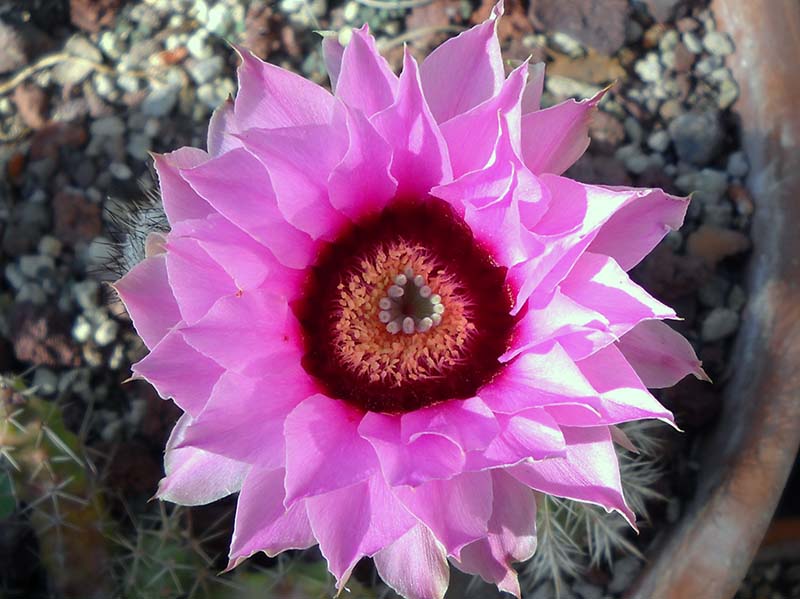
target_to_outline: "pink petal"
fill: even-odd
[[[563,427],[563,431],[567,444],[567,455],[563,458],[552,458],[539,462],[522,464],[508,468],[507,472],[532,489],[548,494],[598,505],[609,511],[618,511],[635,529],[635,516],[625,502],[620,481],[618,461],[608,427],[597,427],[579,428]]]
[[[323,57],[330,80],[332,90],[336,91],[341,69],[344,51],[344,47],[340,44],[336,35],[326,35],[322,41],[322,47]]]
[[[710,380],[703,370],[702,365],[690,343],[682,336],[665,323],[656,320],[642,321],[622,337],[616,345],[647,388],[663,388],[672,386],[690,373],[700,380]]]
[[[237,148],[202,166],[182,172],[184,179],[226,218],[269,248],[281,263],[291,268],[305,268],[314,257],[312,238],[289,224],[279,210],[269,175],[261,163],[243,148]]]
[[[271,470],[285,467],[284,422],[289,413],[301,402],[316,392],[316,385],[300,366],[296,356],[290,354],[276,359],[273,370],[258,378],[247,377],[230,371],[223,373],[212,390],[210,397],[203,410],[193,421],[186,431],[182,445],[196,447],[244,462],[257,464],[259,468]]]
[[[498,124],[498,119],[505,121],[512,141],[506,142],[510,148],[519,149],[520,103],[527,76],[527,63],[523,63],[513,71],[505,81],[498,94],[468,111],[451,119],[440,126],[441,132],[447,144],[454,177],[458,178],[463,174],[486,167],[490,161],[500,159],[494,155],[501,129]]]
[[[209,157],[206,153],[195,148],[185,147],[170,153],[162,155],[154,155],[154,165],[158,178],[163,208],[170,224],[173,225],[183,220],[188,219],[204,218],[213,212],[211,206],[181,177],[180,170],[196,167],[207,162]]]
[[[184,321],[192,325],[205,315],[214,303],[223,296],[235,294],[238,289],[229,275],[208,254],[195,240],[178,238],[168,241],[168,251],[166,255],[168,277]]]
[[[656,400],[644,385],[616,345],[609,345],[577,363],[578,368],[599,394],[602,401],[599,411],[604,415],[604,424],[616,424],[628,421],[649,418],[659,419],[670,424],[674,422],[673,415]]]
[[[424,61],[420,68],[420,74],[425,97],[437,122],[442,123],[474,107],[497,94],[503,84],[504,72],[500,46],[496,34],[496,18],[503,13],[501,4],[490,19],[448,40],[432,52]]]
[[[174,447],[182,441],[183,433],[192,420],[189,414],[184,414],[178,421],[167,443],[165,454],[165,466],[166,476],[160,481],[156,495],[159,499],[185,505],[204,505],[225,497],[240,490],[250,465],[191,447],[179,448]]]
[[[349,146],[346,153],[330,174],[327,185],[331,206],[351,220],[356,221],[369,214],[380,212],[396,194],[397,182],[391,174],[392,151],[390,146],[373,127],[361,112],[348,110],[347,115]]]
[[[242,62],[238,70],[239,90],[235,100],[235,116],[241,132],[251,128],[263,128],[268,129],[308,125],[323,124],[330,121],[335,101],[333,96],[323,88],[296,74],[260,60],[248,51],[238,49]]]
[[[353,30],[351,39],[343,53],[341,68],[336,85],[336,96],[349,106],[361,111],[368,117],[386,108],[394,102],[398,84],[398,78],[392,71],[386,60],[378,52],[374,39],[369,33],[368,24],[359,29]]]
[[[270,288],[291,297],[299,293],[305,274],[302,270],[287,268],[280,264],[267,248],[219,214],[214,214],[202,220],[191,220],[183,221],[174,227],[170,234],[171,238],[183,237],[195,240],[200,246],[229,276],[234,282],[237,289],[250,290],[259,287],[269,278]]]
[[[615,213],[601,228],[589,249],[593,252],[612,256],[626,272],[640,262],[664,237],[671,230],[677,230],[682,225],[689,203],[688,198],[681,198],[669,195],[658,189],[635,189],[615,187],[610,189],[635,193],[635,199]]]
[[[519,597],[521,596],[517,574],[510,564],[528,559],[534,554],[537,545],[536,528],[536,499],[532,491],[502,470],[492,470],[493,492],[493,507],[488,536],[472,543],[462,549],[460,558],[456,565],[462,571],[479,575],[488,582],[497,584],[499,589]]]
[[[271,558],[288,549],[305,549],[312,546],[316,543],[306,512],[306,506],[301,502],[286,510],[283,505],[284,493],[283,483],[284,477],[284,469],[269,470],[262,467],[255,467],[247,474],[238,497],[233,535],[230,550],[229,570],[261,550]]]
[[[492,412],[483,401],[476,397],[464,400],[454,400],[404,414],[401,418],[401,436],[404,443],[411,443],[426,435],[441,435],[467,451],[485,449],[499,432],[499,427]]]
[[[240,138],[245,145],[261,162],[269,173],[278,207],[288,222],[314,239],[333,240],[347,221],[331,204],[327,192],[327,181],[334,168],[346,153],[348,141],[344,116],[342,112],[336,124],[312,125],[269,130],[251,129],[241,134]]]
[[[384,138],[393,148],[393,159],[390,172],[398,182],[397,196],[417,198],[426,196],[432,187],[453,179],[446,145],[422,93],[417,64],[406,50],[403,69],[395,102],[389,107],[373,116],[371,121]]]
[[[492,482],[490,472],[485,471],[464,473],[448,480],[433,480],[416,487],[394,487],[395,494],[411,512],[431,530],[439,542],[443,544],[448,554],[458,557],[461,548],[475,540],[486,536],[492,509]]]
[[[445,550],[428,529],[423,524],[417,524],[401,537],[374,555],[375,565],[382,580],[401,596],[407,599],[443,599],[449,583],[449,568]]]
[[[378,457],[384,477],[391,486],[406,485],[417,486],[429,480],[449,478],[462,471],[464,464],[464,452],[455,442],[442,435],[424,435],[407,444],[402,441],[400,417],[372,412],[367,412],[359,426],[359,432],[373,447]]]
[[[560,175],[579,159],[590,143],[588,129],[591,115],[606,91],[602,91],[591,99],[578,102],[571,99],[550,108],[533,112],[529,112],[522,117],[521,125],[522,137],[522,157],[527,167],[536,174],[550,173]]]
[[[373,448],[358,433],[358,424],[364,414],[342,401],[331,399],[320,393],[305,400],[292,411],[286,419],[284,429],[287,447],[286,458],[286,497],[285,502],[287,506],[300,499],[322,494],[365,480],[378,471],[379,467]]]
[[[269,370],[274,356],[292,352],[299,357],[300,345],[298,326],[290,312],[286,299],[271,293],[264,289],[258,289],[231,296],[224,297],[217,301],[204,317],[192,326],[181,331],[189,344],[227,369],[247,375],[258,376]]]
[[[633,282],[613,258],[586,251],[576,262],[569,274],[561,283],[560,289],[566,296],[602,315],[614,336],[620,337],[641,321],[652,319],[677,318],[675,312],[667,306],[656,300],[643,289]]]
[[[166,265],[166,258],[163,254],[147,258],[135,266],[119,280],[113,286],[125,305],[137,332],[150,350],[160,342],[170,329],[180,321],[181,315],[168,281]]]
[[[362,482],[321,495],[306,499],[307,511],[315,537],[319,540],[320,549],[328,564],[329,569],[337,579],[337,588],[342,589],[353,568],[362,556],[370,556],[390,545],[417,524],[416,520],[408,513],[394,496],[379,474]]]
[[[522,115],[540,110],[540,103],[544,85],[545,69],[545,62],[534,63],[528,65],[528,80],[523,93],[521,104]]]
[[[234,103],[232,99],[228,99],[214,111],[209,122],[207,140],[208,152],[211,157],[216,157],[230,150],[241,146],[241,142],[235,136],[239,132],[234,113]]]
[[[179,407],[195,416],[200,413],[210,396],[213,388],[224,370],[211,359],[200,353],[188,344],[180,330],[174,330],[169,333],[152,349],[150,353],[132,367],[134,374],[144,378],[154,386],[163,399],[172,398]]]

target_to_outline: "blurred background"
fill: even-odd
[[[156,186],[149,155],[188,145],[203,147],[210,113],[236,90],[234,43],[327,87],[317,30],[329,31],[346,44],[351,29],[367,22],[386,58],[398,70],[404,43],[420,60],[441,42],[489,16],[491,0],[0,0],[0,450],[0,598],[329,597],[335,592],[316,549],[275,559],[255,558],[232,574],[216,575],[226,566],[235,499],[191,510],[149,501],[162,474],[163,445],[180,411],[142,382],[127,382],[130,365],[146,353],[108,284],[123,273],[125,240],[131,229],[149,222],[141,202]],[[547,63],[544,107],[571,97],[584,98],[612,85],[591,125],[592,146],[567,175],[589,183],[659,187],[679,195],[695,193],[684,229],[672,233],[634,273],[635,279],[681,314],[676,327],[692,341],[715,385],[687,379],[659,397],[675,413],[684,435],[659,428],[646,432],[654,446],[627,471],[629,490],[641,483],[654,490],[641,495],[642,534],[637,537],[611,516],[576,512],[567,503],[551,502],[540,524],[540,553],[531,564],[520,566],[526,597],[621,597],[631,587],[649,556],[657,552],[695,494],[706,435],[718,424],[726,382],[736,368],[731,352],[749,296],[745,273],[752,251],[751,220],[758,207],[746,184],[750,166],[742,147],[741,123],[734,110],[741,88],[728,66],[739,50],[703,0],[509,0],[498,30],[509,70],[527,58]],[[773,599],[800,597],[800,522],[797,508],[786,498],[737,597]],[[392,597],[365,559],[350,585],[350,597]],[[462,575],[454,579],[449,597],[493,597],[493,590]]]

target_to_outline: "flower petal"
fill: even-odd
[[[640,262],[665,236],[671,230],[677,230],[682,225],[690,200],[670,195],[659,189],[637,189],[618,187],[613,187],[614,190],[632,192],[636,197],[628,204],[615,213],[600,229],[589,249],[593,252],[612,256],[626,272]]]
[[[631,365],[646,387],[651,388],[663,388],[672,386],[689,374],[701,380],[710,380],[702,368],[702,363],[697,357],[690,343],[680,334],[665,323],[655,320],[641,322],[629,331],[618,341],[617,346],[625,358]]]
[[[374,555],[375,565],[382,580],[401,596],[407,599],[443,599],[449,583],[449,568],[445,549],[424,525],[418,523],[401,537]]]
[[[510,564],[528,559],[534,554],[537,545],[536,528],[536,498],[532,491],[501,469],[491,471],[493,486],[493,507],[487,537],[473,542],[462,549],[460,558],[456,563],[457,567],[465,572],[479,575],[488,582],[497,584],[499,589],[519,597],[521,596],[517,573]]]
[[[181,316],[177,303],[170,287],[167,272],[165,254],[160,254],[146,259],[135,266],[119,280],[113,286],[125,305],[137,332],[149,349],[155,347],[180,320]]]
[[[576,162],[585,151],[590,143],[588,132],[591,115],[606,91],[602,91],[590,99],[582,101],[568,100],[550,108],[524,114],[521,121],[522,143],[522,157],[527,167],[536,174],[550,173],[560,175]]]
[[[464,464],[464,452],[455,442],[444,436],[438,435],[423,435],[408,443],[403,442],[401,436],[401,424],[399,416],[367,412],[359,426],[359,432],[373,447],[378,457],[384,477],[391,486],[406,485],[417,486],[429,480],[449,478],[462,471]]]
[[[204,218],[213,212],[211,207],[182,177],[180,173],[181,169],[191,169],[206,163],[209,157],[204,151],[194,148],[185,147],[170,153],[162,155],[153,155],[155,169],[158,177],[161,200],[168,221],[172,225],[186,219]]]
[[[165,466],[166,476],[160,481],[156,497],[182,505],[204,505],[225,497],[240,490],[250,465],[192,447],[175,448],[182,440],[184,431],[191,422],[191,416],[187,413],[179,419],[168,440],[165,452]]]
[[[416,487],[401,486],[394,489],[396,495],[409,510],[433,532],[439,542],[443,544],[448,554],[458,557],[462,547],[475,540],[486,536],[492,509],[492,484],[490,472],[466,472],[448,480],[433,480]]]
[[[216,157],[230,150],[241,146],[241,142],[235,136],[239,132],[234,113],[234,104],[233,100],[229,98],[214,111],[210,119],[208,127],[207,144],[208,152],[211,157]]]
[[[226,369],[255,377],[269,370],[274,356],[295,351],[299,360],[300,344],[298,326],[294,317],[290,313],[286,298],[275,295],[263,288],[221,298],[196,324],[181,330],[188,343]]]
[[[353,568],[362,556],[370,556],[390,545],[418,523],[395,497],[380,475],[376,475],[362,482],[321,495],[306,499],[307,512],[315,536],[319,542],[321,552],[328,562],[329,569],[337,579],[337,588],[342,589]]]
[[[341,70],[344,51],[344,47],[340,44],[336,35],[326,35],[322,41],[322,49],[323,57],[330,80],[331,84],[331,90],[336,91]]]
[[[300,499],[318,495],[364,481],[380,469],[373,447],[358,434],[358,425],[362,417],[362,413],[344,402],[332,399],[318,393],[304,401],[293,410],[286,419],[284,429],[287,447],[286,458],[286,506],[290,505]]]
[[[528,65],[528,80],[523,93],[521,105],[522,115],[540,110],[540,103],[544,85],[545,69],[545,62],[534,63]]]
[[[341,68],[336,85],[336,96],[349,106],[361,111],[368,117],[386,108],[394,102],[398,86],[398,79],[377,49],[374,38],[370,35],[368,25],[353,30],[351,39],[343,53]]]
[[[305,268],[313,258],[313,241],[308,235],[289,224],[279,210],[270,178],[266,170],[258,160],[243,148],[237,148],[206,164],[182,172],[185,181],[226,218],[269,248],[281,263],[292,268]]]
[[[238,498],[233,535],[229,552],[230,560],[228,569],[231,569],[260,550],[272,557],[288,549],[305,549],[312,546],[316,543],[306,512],[304,502],[297,503],[288,510],[284,509],[284,469],[271,470],[261,467],[256,467],[251,469],[245,478]]]
[[[533,463],[526,463],[508,468],[507,472],[532,489],[548,494],[598,505],[609,511],[617,511],[635,528],[635,516],[625,502],[620,481],[618,461],[608,427],[592,427],[582,428],[562,427],[567,445],[567,455],[563,458],[553,458]]]
[[[239,90],[235,100],[235,117],[241,131],[253,128],[271,129],[276,128],[329,123],[336,100],[327,90],[296,74],[260,60],[247,50],[238,49],[242,61],[238,71]]]
[[[134,374],[144,378],[154,386],[163,399],[172,398],[179,407],[195,416],[202,410],[211,394],[213,388],[224,370],[211,359],[197,351],[187,343],[181,330],[174,330],[169,333],[152,349],[150,353],[132,367]]]
[[[417,64],[411,55],[406,51],[403,71],[401,75],[396,100],[392,105],[372,117],[371,121],[384,138],[393,147],[393,157],[391,173],[398,182],[397,196],[418,198],[427,195],[431,188],[452,179],[452,172],[445,142],[422,93]]]
[[[490,19],[446,41],[432,52],[424,61],[420,68],[420,74],[425,97],[437,122],[442,123],[465,112],[497,94],[503,84],[504,72],[500,46],[496,33],[496,20],[502,13],[502,2],[493,12]]]
[[[481,399],[476,397],[464,400],[453,400],[404,414],[401,418],[401,436],[404,443],[411,443],[425,435],[441,435],[461,447],[465,452],[486,448],[499,432],[499,427],[492,412]]]

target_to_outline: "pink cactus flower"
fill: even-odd
[[[523,63],[506,76],[496,33],[502,2],[487,21],[442,44],[419,65],[407,52],[398,78],[380,55],[365,25],[344,48],[329,38],[322,43],[334,93],[242,51],[238,95],[215,112],[209,125],[208,151],[188,147],[155,158],[170,232],[148,243],[148,256],[115,285],[150,353],[132,369],[185,411],[168,442],[158,497],[184,505],[203,504],[239,492],[229,567],[260,551],[269,555],[318,545],[341,589],[361,557],[372,556],[382,579],[405,598],[442,598],[448,584],[449,562],[519,596],[519,584],[512,563],[530,558],[536,547],[534,491],[596,504],[636,522],[623,496],[612,434],[617,423],[652,418],[672,422],[672,416],[648,391],[703,372],[689,343],[661,321],[677,315],[629,279],[627,272],[683,221],[688,202],[659,190],[584,185],[561,175],[588,147],[587,121],[602,95],[539,110],[543,69]]]

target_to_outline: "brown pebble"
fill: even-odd
[[[46,93],[37,85],[30,83],[24,83],[16,87],[13,92],[12,99],[17,109],[19,115],[25,125],[31,129],[38,130],[45,126],[47,120],[44,114],[47,108],[48,99]]]
[[[728,189],[729,196],[736,207],[738,213],[744,216],[751,216],[754,210],[754,204],[749,192],[745,186],[738,184],[731,184]]]
[[[674,70],[679,73],[689,73],[695,61],[695,55],[681,42],[679,42],[674,49],[675,57]]]
[[[691,234],[687,240],[687,249],[690,254],[701,258],[712,268],[723,259],[747,251],[751,246],[750,239],[742,233],[734,230],[721,228],[710,225],[703,225]]]
[[[53,201],[54,230],[57,237],[64,242],[71,244],[78,242],[89,242],[101,233],[102,228],[101,211],[100,207],[87,199],[82,193],[75,191],[62,190],[57,193]]]

